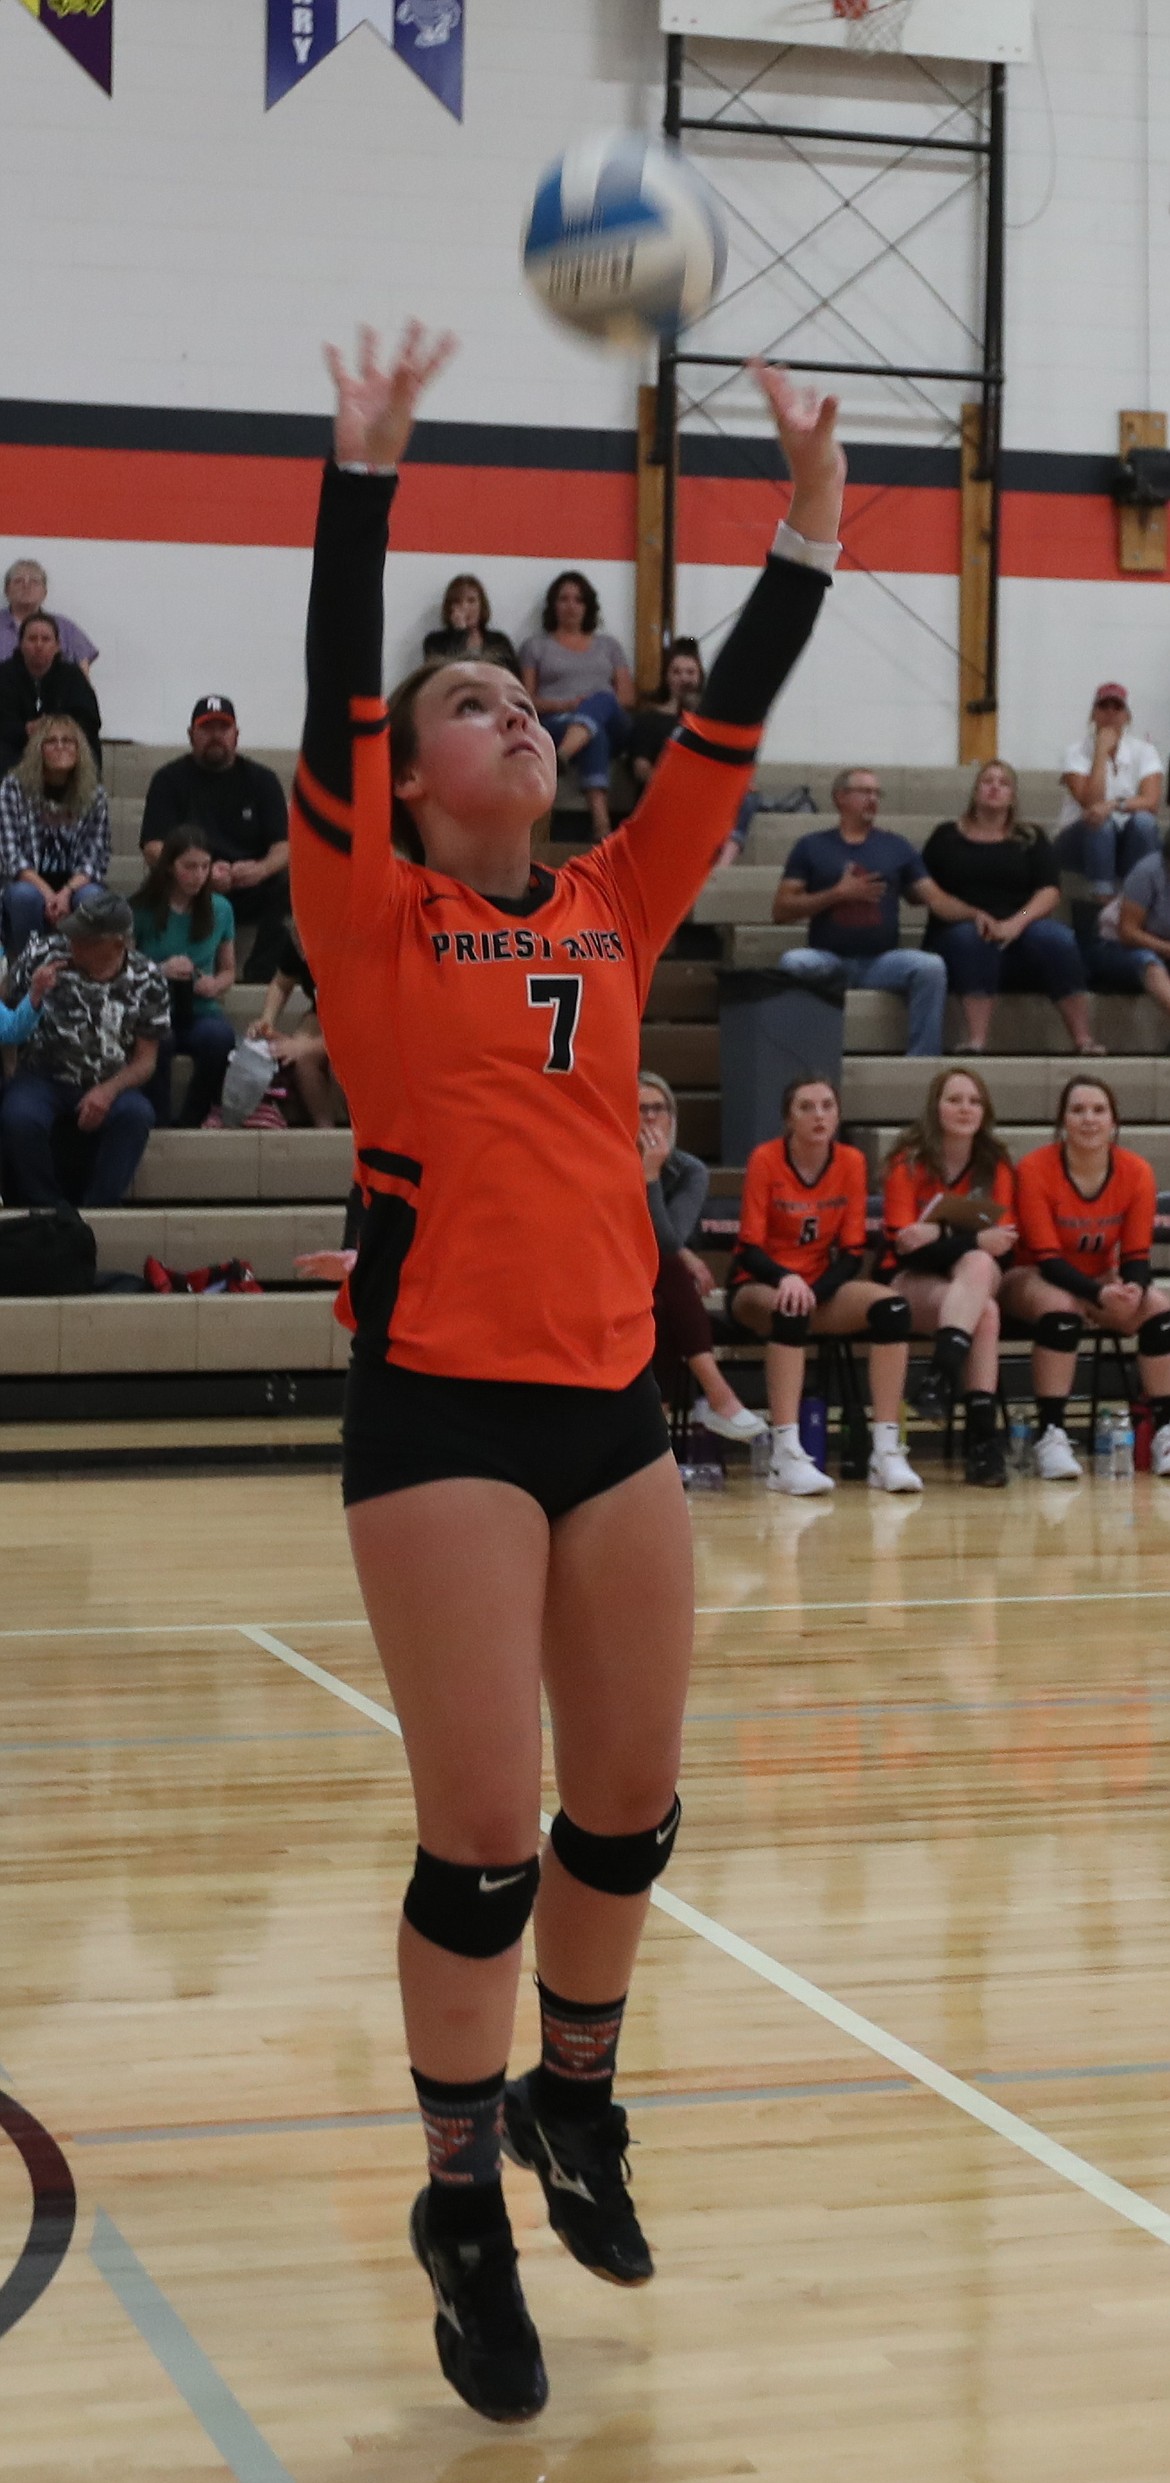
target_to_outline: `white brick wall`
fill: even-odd
[[[460,128],[366,29],[269,115],[263,109],[263,0],[118,0],[112,105],[21,8],[0,0],[0,229],[5,233],[5,396],[168,406],[323,412],[329,400],[318,345],[368,314],[389,329],[411,308],[459,329],[464,347],[428,409],[442,419],[629,427],[639,366],[580,347],[542,321],[517,279],[518,234],[537,171],[579,128],[656,122],[661,54],[653,0],[468,0],[467,118]],[[1113,453],[1120,407],[1170,404],[1170,15],[1144,0],[1036,0],[1042,62],[1010,73],[1010,248],[1008,443],[1017,448]],[[96,680],[112,732],[171,738],[200,688],[232,687],[255,742],[296,738],[306,557],[298,552],[40,539],[57,602],[87,624],[104,648]],[[954,658],[956,605],[953,579],[847,577],[770,743],[777,755],[945,761],[955,753]],[[1004,749],[1026,766],[1046,765],[1079,724],[1092,682],[1108,671],[1134,681],[1140,723],[1170,740],[1169,588],[1012,580],[1004,591]],[[881,347],[929,360],[956,345],[954,316],[915,292],[894,261],[842,301]],[[805,230],[833,201],[812,173],[753,168],[729,155],[719,180],[764,232]],[[935,289],[977,325],[967,205],[959,201],[913,245]],[[397,564],[388,652],[394,663],[411,656],[453,561],[412,555]],[[944,439],[937,416],[856,385],[846,397],[847,430],[876,439]],[[483,560],[500,621],[519,633],[529,622],[551,563]],[[679,625],[710,628],[740,600],[745,573],[707,567],[681,577]],[[785,274],[716,328],[765,341],[804,309],[808,293]],[[772,83],[775,98],[809,114],[839,112],[819,62],[790,56]],[[882,228],[896,233],[945,185],[920,164],[871,202]],[[807,259],[816,283],[842,282],[873,246],[836,219]],[[918,109],[906,64],[876,63],[867,112],[883,121]],[[593,563],[612,626],[629,635],[632,582],[619,567]],[[24,548],[0,512],[0,565]],[[871,169],[861,157],[833,173],[851,188]],[[958,95],[966,74],[952,64],[940,73]],[[964,391],[934,391],[946,411]],[[1044,79],[1056,114],[1054,158]]]

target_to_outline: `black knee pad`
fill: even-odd
[[[601,1893],[619,1896],[641,1895],[665,1869],[670,1859],[681,1817],[681,1803],[677,1794],[667,1815],[657,1827],[630,1835],[603,1837],[581,1829],[561,1809],[553,1819],[550,1834],[551,1846],[564,1869],[581,1883]]]
[[[908,1341],[911,1335],[913,1322],[910,1303],[903,1296],[890,1294],[872,1303],[866,1315],[866,1326],[874,1343],[891,1343]]]
[[[419,1846],[403,1906],[405,1918],[419,1934],[440,1948],[468,1958],[486,1959],[503,1953],[520,1941],[532,1910],[539,1885],[539,1857],[518,1864],[460,1865],[444,1861]]]
[[[1044,1314],[1036,1323],[1034,1334],[1036,1344],[1049,1350],[1061,1353],[1076,1353],[1083,1335],[1083,1320],[1073,1311],[1057,1311]]]
[[[1138,1333],[1137,1343],[1140,1355],[1150,1357],[1163,1356],[1170,1353],[1170,1311],[1162,1311],[1151,1316],[1144,1322]]]
[[[776,1312],[772,1318],[770,1335],[773,1343],[790,1346],[802,1346],[808,1337],[810,1325],[810,1314],[806,1312],[791,1314]]]

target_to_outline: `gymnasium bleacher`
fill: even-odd
[[[11,1419],[329,1415],[338,1409],[349,1340],[332,1316],[332,1289],[297,1282],[296,1255],[339,1246],[352,1163],[349,1131],[285,1130],[158,1131],[152,1136],[127,1205],[91,1214],[101,1274],[140,1274],[147,1254],[182,1270],[237,1256],[249,1259],[265,1290],[262,1296],[158,1296],[99,1292],[72,1299],[0,1300],[0,1410]],[[679,1143],[712,1165],[709,1231],[714,1267],[722,1273],[743,1167],[721,1165],[716,959],[672,954],[657,969],[646,1015],[643,1062],[667,1078],[679,1096]],[[740,863],[713,876],[693,910],[728,963],[767,964],[805,935],[770,924],[772,896],[787,854],[801,834],[831,820],[831,766],[793,761],[760,769],[764,798],[807,784],[819,815],[760,812]],[[888,1146],[922,1101],[929,1066],[903,1057],[904,1007],[888,995],[851,993],[845,1006],[844,1131],[865,1150],[873,1177]],[[1044,1141],[1073,1055],[1057,1011],[1041,998],[1019,997],[998,1004],[985,1071],[1006,1141],[1015,1156]],[[1129,1142],[1150,1159],[1160,1188],[1170,1187],[1170,1066],[1161,1014],[1145,999],[1093,998],[1094,1030],[1109,1048],[1101,1067],[1118,1094]],[[137,838],[146,784],[173,750],[112,743],[105,758],[114,840],[111,885],[129,894],[142,876]],[[970,788],[970,768],[883,768],[883,823],[921,846],[939,819],[957,815]],[[1057,801],[1054,779],[1038,772],[1021,779],[1022,815],[1050,822]],[[224,1002],[240,1028],[258,1013],[262,987],[241,982]],[[290,784],[294,759],[291,750],[252,751]],[[561,840],[573,828],[572,794],[552,824]],[[904,914],[902,940],[918,941],[923,917]],[[546,849],[553,862],[579,848],[556,840]],[[294,994],[289,1023],[305,1004]]]

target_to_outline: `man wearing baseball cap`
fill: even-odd
[[[154,1124],[154,1111],[144,1091],[157,1065],[159,1044],[171,1031],[167,984],[160,970],[130,945],[134,919],[128,902],[113,891],[98,889],[83,897],[57,933],[33,936],[11,970],[9,998],[20,999],[41,965],[57,965],[56,983],[44,1000],[36,1026],[20,1052],[18,1072],[4,1090],[0,1112],[8,1186],[24,1205],[55,1205],[71,1195],[83,1207],[115,1206],[125,1198]],[[53,1139],[65,1124],[70,1161],[64,1181]]]
[[[1082,875],[1099,907],[1111,897],[1122,878],[1158,844],[1157,812],[1161,793],[1162,763],[1155,746],[1133,733],[1128,691],[1121,683],[1106,680],[1095,692],[1088,732],[1066,750],[1061,782],[1066,795],[1058,821],[1057,859],[1062,869]]]
[[[248,980],[267,983],[275,971],[289,909],[287,804],[278,776],[269,768],[239,753],[236,711],[231,698],[217,692],[197,699],[189,725],[190,752],[156,770],[147,791],[140,840],[147,863],[154,863],[168,834],[180,825],[201,829],[213,858],[212,888],[229,898],[238,924],[257,926],[248,966]]]

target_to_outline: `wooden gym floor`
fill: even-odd
[[[844,1488],[831,1508],[773,1499],[747,1481],[694,1507],[700,1612],[681,1844],[645,1947],[623,2051],[639,2200],[661,2264],[655,2285],[631,2297],[592,2282],[552,2242],[527,2175],[507,2176],[530,2302],[544,2336],[553,2399],[532,2431],[493,2433],[446,2391],[432,2352],[428,2294],[404,2240],[420,2160],[391,1977],[395,1910],[412,1843],[404,1766],[347,1562],[335,1477],[276,1475],[2,1484],[0,1744],[5,1783],[0,2089],[0,2474],[41,2483],[724,2483],[1164,2483],[1170,2464],[1170,1484],[1019,1485],[994,1496],[935,1481],[920,1503]],[[535,2008],[526,1982],[517,2062],[532,2056]]]

